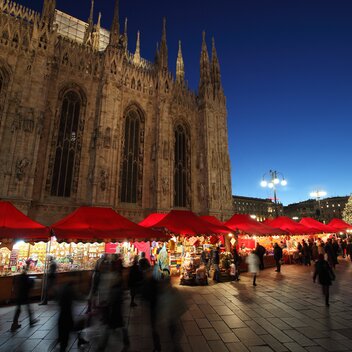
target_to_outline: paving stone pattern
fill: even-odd
[[[352,315],[351,284],[352,264],[347,260],[341,259],[336,271],[337,280],[332,285],[330,308],[325,307],[320,285],[312,283],[313,268],[295,265],[283,266],[281,275],[271,269],[265,269],[257,278],[257,287],[252,287],[250,274],[243,274],[239,282],[214,284],[204,287],[186,287],[175,285],[181,293],[189,309],[182,317],[179,323],[182,334],[180,341],[183,351],[218,352],[226,351],[245,352],[299,352],[352,351]],[[52,350],[56,339],[57,308],[54,302],[50,302],[48,306],[39,306],[33,302],[32,307],[40,321],[35,327],[30,327],[25,308],[20,317],[22,326],[15,334],[9,331],[15,307],[0,308],[0,352],[27,352],[31,351],[44,352]],[[128,307],[128,297],[126,292],[125,318],[131,342],[130,351],[153,351],[153,346],[149,322],[148,307],[137,299],[138,306],[134,308]],[[90,342],[84,351],[95,351],[102,333],[101,324],[97,317],[91,326],[86,329],[85,336]],[[107,351],[122,351],[121,332],[116,331],[110,338]],[[171,338],[163,325],[160,329],[162,351],[172,351]],[[69,347],[71,351],[78,351],[76,334],[72,334]],[[75,308],[77,316],[83,315],[86,307],[83,303],[78,303]]]

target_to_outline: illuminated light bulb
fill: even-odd
[[[286,186],[287,184],[287,182],[284,178],[281,182],[282,187],[283,186]]]
[[[267,187],[268,183],[266,182],[268,181],[262,180],[260,184],[261,184],[262,187]]]

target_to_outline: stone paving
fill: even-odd
[[[224,351],[247,352],[288,352],[352,351],[352,316],[351,285],[352,263],[342,258],[336,270],[336,279],[331,290],[330,308],[325,307],[320,285],[312,283],[312,268],[297,265],[283,266],[282,273],[278,274],[272,268],[264,270],[257,279],[257,287],[252,287],[250,274],[243,274],[239,282],[214,284],[204,287],[185,287],[176,285],[187,303],[188,311],[183,315],[179,324],[182,330],[181,345],[183,351],[220,352]],[[57,312],[55,303],[51,302],[48,306],[32,305],[36,315],[40,320],[36,326],[31,328],[24,309],[21,314],[21,328],[15,334],[9,331],[15,307],[0,308],[0,351],[23,352],[31,351],[44,352],[52,350],[56,337]],[[125,317],[131,342],[130,351],[153,351],[153,346],[149,325],[147,307],[137,300],[138,306],[134,308],[126,308]],[[87,329],[85,337],[92,343],[84,351],[95,351],[101,332],[98,320],[94,325]],[[121,336],[117,333],[111,337],[107,351],[122,351]],[[167,332],[161,329],[162,351],[172,351],[171,340]],[[70,343],[70,351],[78,351],[76,336],[72,336]],[[86,307],[82,304],[77,304],[76,309],[77,316],[83,314]]]

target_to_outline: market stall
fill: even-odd
[[[80,207],[63,219],[52,225],[52,230],[57,239],[54,244],[53,249],[49,251],[56,256],[59,263],[59,268],[79,270],[91,270],[94,266],[98,258],[104,253],[112,254],[117,253],[121,254],[125,266],[128,267],[132,262],[134,256],[144,250],[148,257],[150,252],[150,240],[166,237],[162,232],[153,230],[140,226],[125,218],[110,208],[96,207]]]
[[[203,252],[209,255],[211,250],[215,248],[217,244],[221,244],[223,234],[228,234],[231,230],[221,224],[213,224],[202,219],[190,211],[173,210],[166,214],[162,214],[160,221],[154,221],[159,214],[152,214],[140,224],[148,224],[150,228],[155,228],[164,229],[170,234],[171,238],[167,243],[167,247],[169,258],[169,268],[171,275],[180,275],[181,284],[193,285],[197,284],[197,279],[201,270],[203,270],[201,257]],[[223,258],[227,255],[223,251],[221,260],[225,263]]]
[[[344,233],[352,233],[352,225],[347,223],[341,219],[333,218],[328,224],[328,226],[332,226],[334,228],[339,232]]]
[[[264,258],[264,266],[273,266],[274,264],[272,249],[273,249],[273,235],[276,241],[279,237],[286,237],[286,232],[280,229],[266,225],[257,221],[246,214],[236,214],[224,224],[228,227],[235,231],[236,237],[233,242],[233,245],[237,247],[242,256],[246,256],[255,249],[257,243],[258,243],[264,246],[266,250],[266,255]],[[242,270],[247,270],[244,259],[242,265]]]
[[[38,273],[43,271],[45,263],[47,244],[49,238],[50,232],[48,228],[32,220],[21,212],[9,202],[1,201],[0,204],[0,297],[0,303],[13,299],[13,281],[16,275],[20,274],[22,268],[29,263],[29,271],[31,275]],[[40,295],[40,287],[34,293]]]

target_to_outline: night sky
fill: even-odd
[[[288,181],[288,185],[278,190],[278,199],[285,204],[308,199],[310,192],[319,189],[327,190],[328,196],[349,195],[352,190],[352,159],[351,155],[352,111],[352,0],[180,0],[176,1],[154,0],[120,0],[120,23],[123,28],[124,17],[128,17],[129,50],[134,52],[136,32],[141,30],[141,56],[153,61],[157,41],[160,41],[163,15],[167,18],[167,34],[170,70],[174,72],[177,54],[178,39],[182,40],[182,45],[186,74],[191,89],[196,90],[198,85],[201,34],[204,29],[207,34],[208,49],[211,50],[211,36],[214,36],[221,66],[222,80],[227,100],[230,156],[232,168],[232,185],[234,194],[264,198],[273,196],[270,191],[260,187],[260,181],[264,173],[272,169],[280,171]],[[90,0],[57,0],[57,8],[83,20],[88,20]],[[113,9],[113,0],[96,0],[95,20],[102,11],[102,26],[109,29],[111,24]],[[16,1],[32,8],[41,9],[42,0]]]

